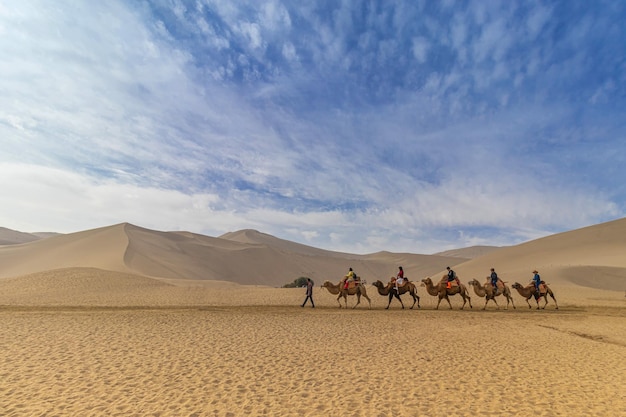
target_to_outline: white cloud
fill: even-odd
[[[414,38],[412,44],[413,44],[412,49],[414,57],[419,61],[417,62],[423,63],[426,61],[428,52],[430,48],[430,42],[426,38],[422,37]]]
[[[594,127],[564,129],[588,110],[571,106],[567,89],[540,88],[566,69],[571,80],[581,79],[587,72],[585,47],[575,56],[554,61],[553,46],[527,40],[550,25],[550,10],[538,10],[510,27],[512,12],[479,4],[466,15],[457,10],[453,25],[425,9],[419,11],[409,2],[400,5],[404,12],[372,8],[356,23],[354,12],[358,5],[346,2],[322,13],[309,3],[251,2],[205,2],[186,9],[184,2],[169,3],[172,16],[153,17],[145,8],[132,9],[124,2],[97,3],[86,8],[26,0],[0,6],[0,51],[6,63],[0,67],[0,176],[0,186],[10,202],[0,209],[0,225],[26,231],[70,231],[127,221],[159,230],[180,229],[215,234],[247,227],[325,247],[349,251],[434,249],[493,239],[503,244],[556,229],[582,225],[620,215],[619,199],[599,189],[594,181],[583,182],[574,162],[556,164],[552,158],[571,136],[583,142]],[[586,97],[598,107],[619,96],[618,78],[606,77],[588,90]],[[390,37],[389,18],[402,29]],[[523,59],[512,59],[518,46],[525,46]],[[614,137],[621,135],[613,123],[604,128]],[[563,42],[584,41],[567,32]],[[401,23],[419,19],[415,30]],[[611,121],[620,119],[619,111],[613,110]]]

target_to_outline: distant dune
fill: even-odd
[[[502,248],[479,246],[448,251],[433,255],[381,252],[364,255],[335,252],[296,243],[253,230],[244,230],[213,237],[186,232],[166,232],[150,230],[125,223],[71,234],[55,235],[18,244],[0,247],[0,277],[14,277],[68,268],[88,268],[167,280],[181,280],[224,281],[247,285],[281,286],[301,276],[309,276],[319,284],[324,280],[338,281],[351,267],[369,283],[379,279],[385,282],[396,273],[398,266],[402,265],[409,279],[419,280],[427,276],[441,277],[447,266],[452,266],[464,282],[473,278],[484,279],[493,266],[504,280],[525,283],[531,279],[533,269],[538,269],[546,281],[553,283],[564,283],[598,289],[621,291],[626,290],[626,219],[614,221],[555,235],[514,246]],[[1,229],[5,236],[21,236],[18,232]]]
[[[465,279],[477,278],[481,279],[487,276],[491,267],[495,268],[501,277],[509,281],[528,282],[532,277],[532,270],[537,269],[544,280],[554,283],[570,283],[598,289],[626,290],[626,218],[553,235],[514,246],[502,248],[456,266],[457,273]]]
[[[494,251],[501,249],[501,247],[491,246],[471,246],[471,247],[455,249],[445,251],[436,253],[433,255],[456,257],[466,259],[473,259],[487,254]]]
[[[9,277],[65,268],[95,268],[156,278],[173,279],[230,281],[241,284],[275,286],[281,286],[301,276],[307,276],[319,282],[325,280],[338,281],[351,267],[367,281],[384,280],[395,274],[399,265],[403,265],[408,274],[418,278],[459,262],[458,258],[441,256],[408,254],[397,254],[385,252],[368,255],[356,255],[329,251],[284,240],[252,230],[230,233],[218,238],[186,232],[165,232],[150,230],[125,223],[76,233],[54,236],[22,245],[0,247],[0,277]]]
[[[626,220],[624,219],[495,250],[472,259],[449,256],[383,252],[361,255],[334,252],[286,241],[251,229],[213,237],[186,232],[160,232],[126,223],[0,247],[0,337],[3,353],[0,363],[0,415],[280,415],[290,416],[345,415],[444,416],[456,413],[463,415],[626,415],[624,392],[626,368],[622,360],[626,346]],[[484,279],[493,266],[505,281],[527,283],[536,267],[553,290],[559,305],[551,298],[545,310],[538,310],[536,301],[528,303],[514,290],[510,309],[502,299],[487,304],[470,289],[473,307],[461,310],[461,298],[454,295],[437,310],[437,299],[419,284],[420,308],[403,309],[395,299],[387,310],[388,297],[379,295],[371,282],[395,275],[399,264],[415,282],[427,276],[438,278],[449,264],[465,284],[472,278]],[[363,297],[356,310],[338,308],[337,297],[320,288],[324,279],[337,281],[352,266],[365,280],[371,304]],[[303,288],[276,288],[305,274],[315,280],[315,307],[300,308],[305,296]],[[346,380],[358,388],[358,395],[346,395]],[[454,394],[442,398],[442,387],[454,387]],[[539,377],[544,391],[538,394],[535,382]],[[396,366],[381,365],[381,359],[391,360]],[[409,295],[403,295],[404,306],[411,306]],[[356,306],[355,297],[349,297],[347,307]],[[475,248],[454,253],[476,254]]]
[[[41,237],[34,234],[26,233],[13,230],[4,227],[0,227],[0,245],[10,245],[26,243],[41,239]]]

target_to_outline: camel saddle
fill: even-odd
[[[503,291],[505,287],[505,285],[503,281],[499,278],[498,279],[496,285],[498,291]],[[491,286],[491,278],[490,280],[489,276],[485,282],[485,285],[487,285]]]
[[[544,295],[547,294],[547,286],[543,280],[541,280],[539,286],[539,291],[540,295]],[[531,281],[531,283],[527,285],[526,289],[533,289],[534,291],[535,286],[534,282]]]
[[[403,283],[399,285],[398,284],[398,288],[402,288],[406,286],[409,281],[408,278],[403,278]],[[392,276],[389,282],[392,286],[395,286],[396,284],[397,278]]]
[[[357,277],[353,280],[348,280],[347,283],[347,288],[345,285],[344,288],[351,289],[355,288],[359,283],[360,285],[360,277]]]
[[[447,289],[448,289],[459,286],[459,282],[456,280],[451,281],[447,281],[447,279],[444,281]]]

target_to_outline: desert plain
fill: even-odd
[[[126,224],[0,247],[0,416],[513,416],[626,416],[626,221],[622,219],[517,245],[468,256],[392,254],[352,255],[310,248],[249,231],[213,238],[178,232],[156,232]],[[425,276],[440,277],[447,265],[452,265],[465,285],[473,277],[482,282],[494,266],[509,287],[515,282],[527,284],[536,268],[554,292],[559,309],[551,298],[544,310],[511,289],[515,309],[499,298],[499,308],[470,291],[472,308],[462,306],[458,294],[440,305],[420,284]],[[378,294],[372,283],[378,279],[386,282],[400,263],[417,287],[421,308],[408,309],[412,302],[408,295],[402,296],[406,309]],[[320,287],[326,279],[337,282],[351,265],[364,277],[372,308],[364,298],[355,309],[356,297],[348,298],[348,308],[340,308],[336,297]],[[302,274],[315,280],[314,306],[303,306],[304,288],[279,288]]]

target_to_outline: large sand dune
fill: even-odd
[[[228,234],[218,238],[185,232],[162,232],[141,228],[127,223],[77,233],[55,236],[25,244],[0,247],[0,277],[9,277],[62,268],[79,267],[93,267],[108,270],[161,278],[205,280],[223,280],[243,284],[281,286],[301,276],[308,276],[319,282],[326,279],[337,281],[352,267],[366,280],[386,279],[395,274],[398,265],[404,265],[405,269],[416,278],[444,268],[448,264],[455,264],[463,260],[452,257],[409,254],[396,254],[383,252],[370,255],[357,255],[328,251],[283,240],[251,230]]]
[[[295,244],[250,230],[214,238],[183,232],[158,232],[124,224],[0,248],[0,415],[13,417],[30,415],[89,416],[474,416],[601,416],[626,415],[626,312],[623,229],[626,221],[622,220],[497,250],[472,260],[433,256],[384,252],[368,255],[341,254]],[[555,290],[560,310],[551,302],[546,310],[529,309],[519,295],[513,294],[517,309],[481,309],[484,302],[473,295],[474,308],[459,312],[460,300],[452,298],[453,309],[434,310],[436,300],[418,287],[422,309],[401,310],[395,300],[387,311],[386,300],[367,284],[372,310],[365,301],[355,310],[337,309],[336,297],[319,288],[322,277],[338,277],[350,265],[367,278],[392,275],[400,262],[413,279],[441,272],[453,259],[463,281],[482,276],[494,265],[505,278],[526,280],[537,267]],[[300,307],[304,289],[272,288],[301,274],[316,276],[318,286],[314,290],[315,309]]]
[[[574,284],[596,289],[603,289],[626,292],[626,218],[554,235],[498,250],[455,266],[455,270],[465,281],[474,278],[484,279],[489,273],[490,268],[494,267],[501,277],[511,283],[515,281],[525,284],[532,278],[532,270],[537,269],[544,280],[555,285]]]

